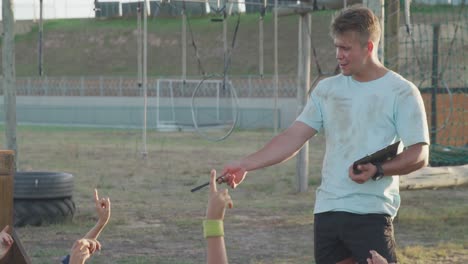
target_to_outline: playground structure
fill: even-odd
[[[20,239],[17,234],[13,225],[13,188],[15,169],[16,168],[15,163],[14,152],[10,150],[0,150],[0,225],[2,228],[8,224],[10,227],[10,234],[15,241],[7,254],[0,262],[0,263],[5,264],[13,263],[18,264],[30,264],[31,262],[26,252],[23,247]]]
[[[401,7],[396,5],[385,4],[386,16],[381,15],[385,34],[381,55],[390,68],[396,69],[419,86],[424,98],[431,130],[432,147],[431,164],[439,166],[465,164],[466,150],[466,92],[466,78],[462,74],[466,56],[462,53],[455,56],[455,50],[463,50],[463,41],[466,30],[463,26],[466,19],[465,3],[452,13],[442,14],[434,18],[417,15],[417,12],[408,12],[409,6]],[[297,89],[296,93],[298,105],[297,112],[304,105],[304,93],[313,88],[309,77],[323,74],[322,69],[328,70],[324,65],[327,58],[326,54],[319,53],[312,56],[311,51],[302,47],[318,47],[314,40],[316,36],[312,36],[311,29],[315,26],[310,23],[311,6],[274,3],[267,3],[268,10],[273,12],[273,62],[273,75],[270,80],[264,80],[273,88],[270,96],[272,128],[276,133],[282,114],[277,112],[280,93],[278,63],[278,36],[277,23],[281,18],[278,13],[298,16],[300,20],[298,34],[298,58]],[[190,55],[186,45],[182,45],[182,70],[179,88],[175,89],[170,86],[174,82],[166,82],[158,80],[157,91],[171,91],[162,96],[157,93],[152,96],[156,99],[156,127],[169,130],[178,130],[176,124],[190,124],[186,121],[176,120],[176,101],[183,101],[180,94],[192,81],[185,77],[188,69],[185,61],[196,58],[198,69],[210,74],[210,70],[202,66],[205,61],[202,51],[206,46],[206,42],[197,37],[200,33],[193,29],[188,15],[184,7],[178,7],[181,12],[182,29],[181,36],[185,43],[191,41],[194,47],[194,54]],[[147,21],[140,22],[137,34],[139,42],[138,46],[139,68],[136,95],[144,97],[144,116],[142,120],[143,133],[142,138],[145,143],[147,125],[153,121],[147,118],[154,115],[147,112],[149,106],[147,96],[151,96],[145,71],[148,62],[144,44],[148,42],[145,25]],[[225,16],[222,20],[222,37],[216,45],[222,47],[220,63],[223,76],[231,75],[227,67],[235,57],[238,51],[234,51],[235,38],[238,28],[232,29],[231,48],[229,44],[227,22],[230,18]],[[262,23],[264,14],[260,14],[258,47],[259,51],[259,75],[264,78],[264,40]],[[164,121],[160,117],[162,101],[169,106],[170,119]],[[139,19],[146,19],[147,13],[143,12],[144,7],[135,5]],[[399,21],[399,12],[403,8],[405,12],[404,24]],[[186,36],[187,30],[191,33],[191,40]],[[396,40],[400,45],[388,45]],[[364,4],[371,5],[376,2],[364,2]],[[313,61],[312,66],[304,61]],[[243,28],[240,24],[239,34]],[[203,80],[202,75],[197,80]],[[241,88],[235,85],[235,90]],[[242,92],[237,93],[242,97]],[[218,99],[213,98],[213,103]],[[153,16],[153,20],[159,19]]]

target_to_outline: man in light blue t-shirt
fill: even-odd
[[[224,180],[232,189],[242,182],[247,172],[279,163],[290,158],[312,137],[319,131],[323,131],[326,139],[326,150],[322,170],[322,181],[316,192],[315,217],[314,221],[315,259],[317,264],[326,263],[367,263],[367,259],[372,257],[369,251],[374,249],[391,263],[397,263],[392,220],[400,206],[399,185],[398,175],[404,175],[419,169],[427,165],[429,139],[426,115],[422,99],[417,87],[396,73],[385,68],[376,55],[381,33],[378,19],[369,9],[362,7],[351,7],[340,12],[334,19],[331,25],[331,34],[334,40],[337,60],[342,74],[321,81],[313,91],[306,106],[295,122],[287,129],[275,137],[260,150],[241,159],[230,163],[223,168]],[[370,163],[357,166],[360,173],[354,173],[352,166],[354,161],[396,142],[401,141],[404,147],[394,159],[381,163]]]

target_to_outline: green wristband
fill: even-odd
[[[224,236],[224,232],[223,221],[221,220],[203,220],[204,237],[206,238],[211,237],[215,237]]]

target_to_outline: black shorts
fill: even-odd
[[[392,220],[390,216],[382,214],[356,214],[345,212],[327,212],[314,215],[314,243],[315,259],[317,264],[333,264],[351,257],[358,263],[367,264],[367,258],[371,257],[369,251],[374,250],[386,258],[389,263],[397,263],[395,248],[395,243]]]

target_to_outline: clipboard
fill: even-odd
[[[398,141],[394,143],[369,155],[367,155],[361,159],[357,160],[353,163],[353,170],[355,174],[357,174],[361,173],[361,171],[357,169],[357,166],[362,164],[373,163],[382,163],[388,160],[390,160],[394,158],[397,154],[398,149],[400,142],[401,141]]]

